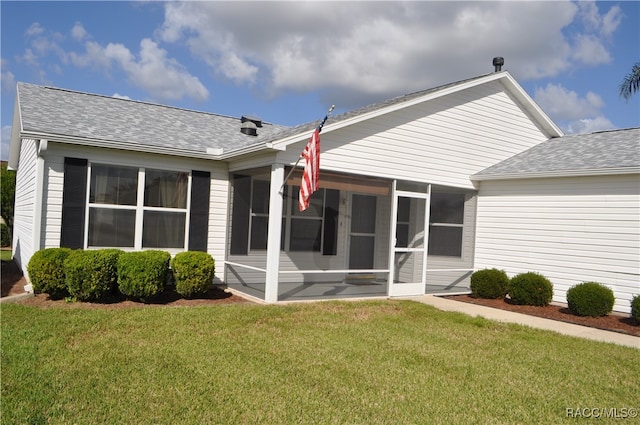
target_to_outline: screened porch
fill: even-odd
[[[284,301],[438,294],[468,293],[473,263],[473,237],[475,222],[475,192],[453,188],[351,175],[322,172],[320,178],[321,189],[313,194],[309,208],[301,213],[297,207],[301,170],[291,170],[278,165],[271,167],[231,173],[229,244],[225,266],[225,283],[231,288],[268,302]]]

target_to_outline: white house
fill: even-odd
[[[399,97],[330,118],[321,132],[321,189],[313,195],[310,208],[301,214],[296,207],[301,170],[293,167],[318,122],[291,128],[265,123],[254,117],[236,118],[22,83],[18,84],[9,165],[17,171],[13,255],[24,271],[32,253],[43,248],[63,246],[86,249],[115,246],[125,250],[160,249],[175,253],[185,250],[206,250],[217,260],[217,279],[238,290],[270,302],[284,300],[467,292],[470,272],[483,267],[503,267],[510,275],[526,271],[540,271],[556,283],[555,300],[563,302],[567,286],[594,279],[614,288],[620,311],[630,311],[629,298],[639,292],[639,186],[638,129],[563,138],[562,132],[533,101],[508,72],[497,72]],[[567,144],[563,155],[584,155],[585,169],[553,168],[546,153],[535,149]],[[588,157],[608,152],[606,140],[624,139],[625,155],[613,155],[610,162],[589,164]],[[583,147],[574,151],[567,147],[577,142]],[[579,204],[591,210],[580,216]],[[597,154],[590,146],[597,139]]]

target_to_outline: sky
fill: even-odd
[[[569,1],[455,1],[367,2],[323,1],[250,2],[196,1],[184,2],[122,1],[18,2],[0,1],[1,109],[1,159],[7,160],[17,82],[26,82],[103,95],[120,97],[231,116],[252,115],[268,122],[292,126],[321,119],[333,103],[337,114],[382,100],[493,72],[492,57],[504,57],[505,67],[535,101],[568,135],[618,128],[640,127],[640,92],[627,101],[619,96],[619,85],[635,63],[640,62],[640,1],[575,2]]]

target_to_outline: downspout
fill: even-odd
[[[43,248],[41,239],[42,231],[43,202],[44,194],[44,182],[46,177],[45,174],[45,160],[44,155],[48,147],[48,139],[39,139],[37,148],[35,194],[35,199],[33,223],[33,239],[32,244],[34,253]]]

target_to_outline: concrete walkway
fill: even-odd
[[[509,323],[515,323],[535,328],[553,331],[561,334],[621,345],[640,349],[640,337],[582,326],[503,310],[444,298],[430,295],[410,297],[402,298],[430,305],[440,310],[458,312],[474,316],[480,316],[492,320]]]

